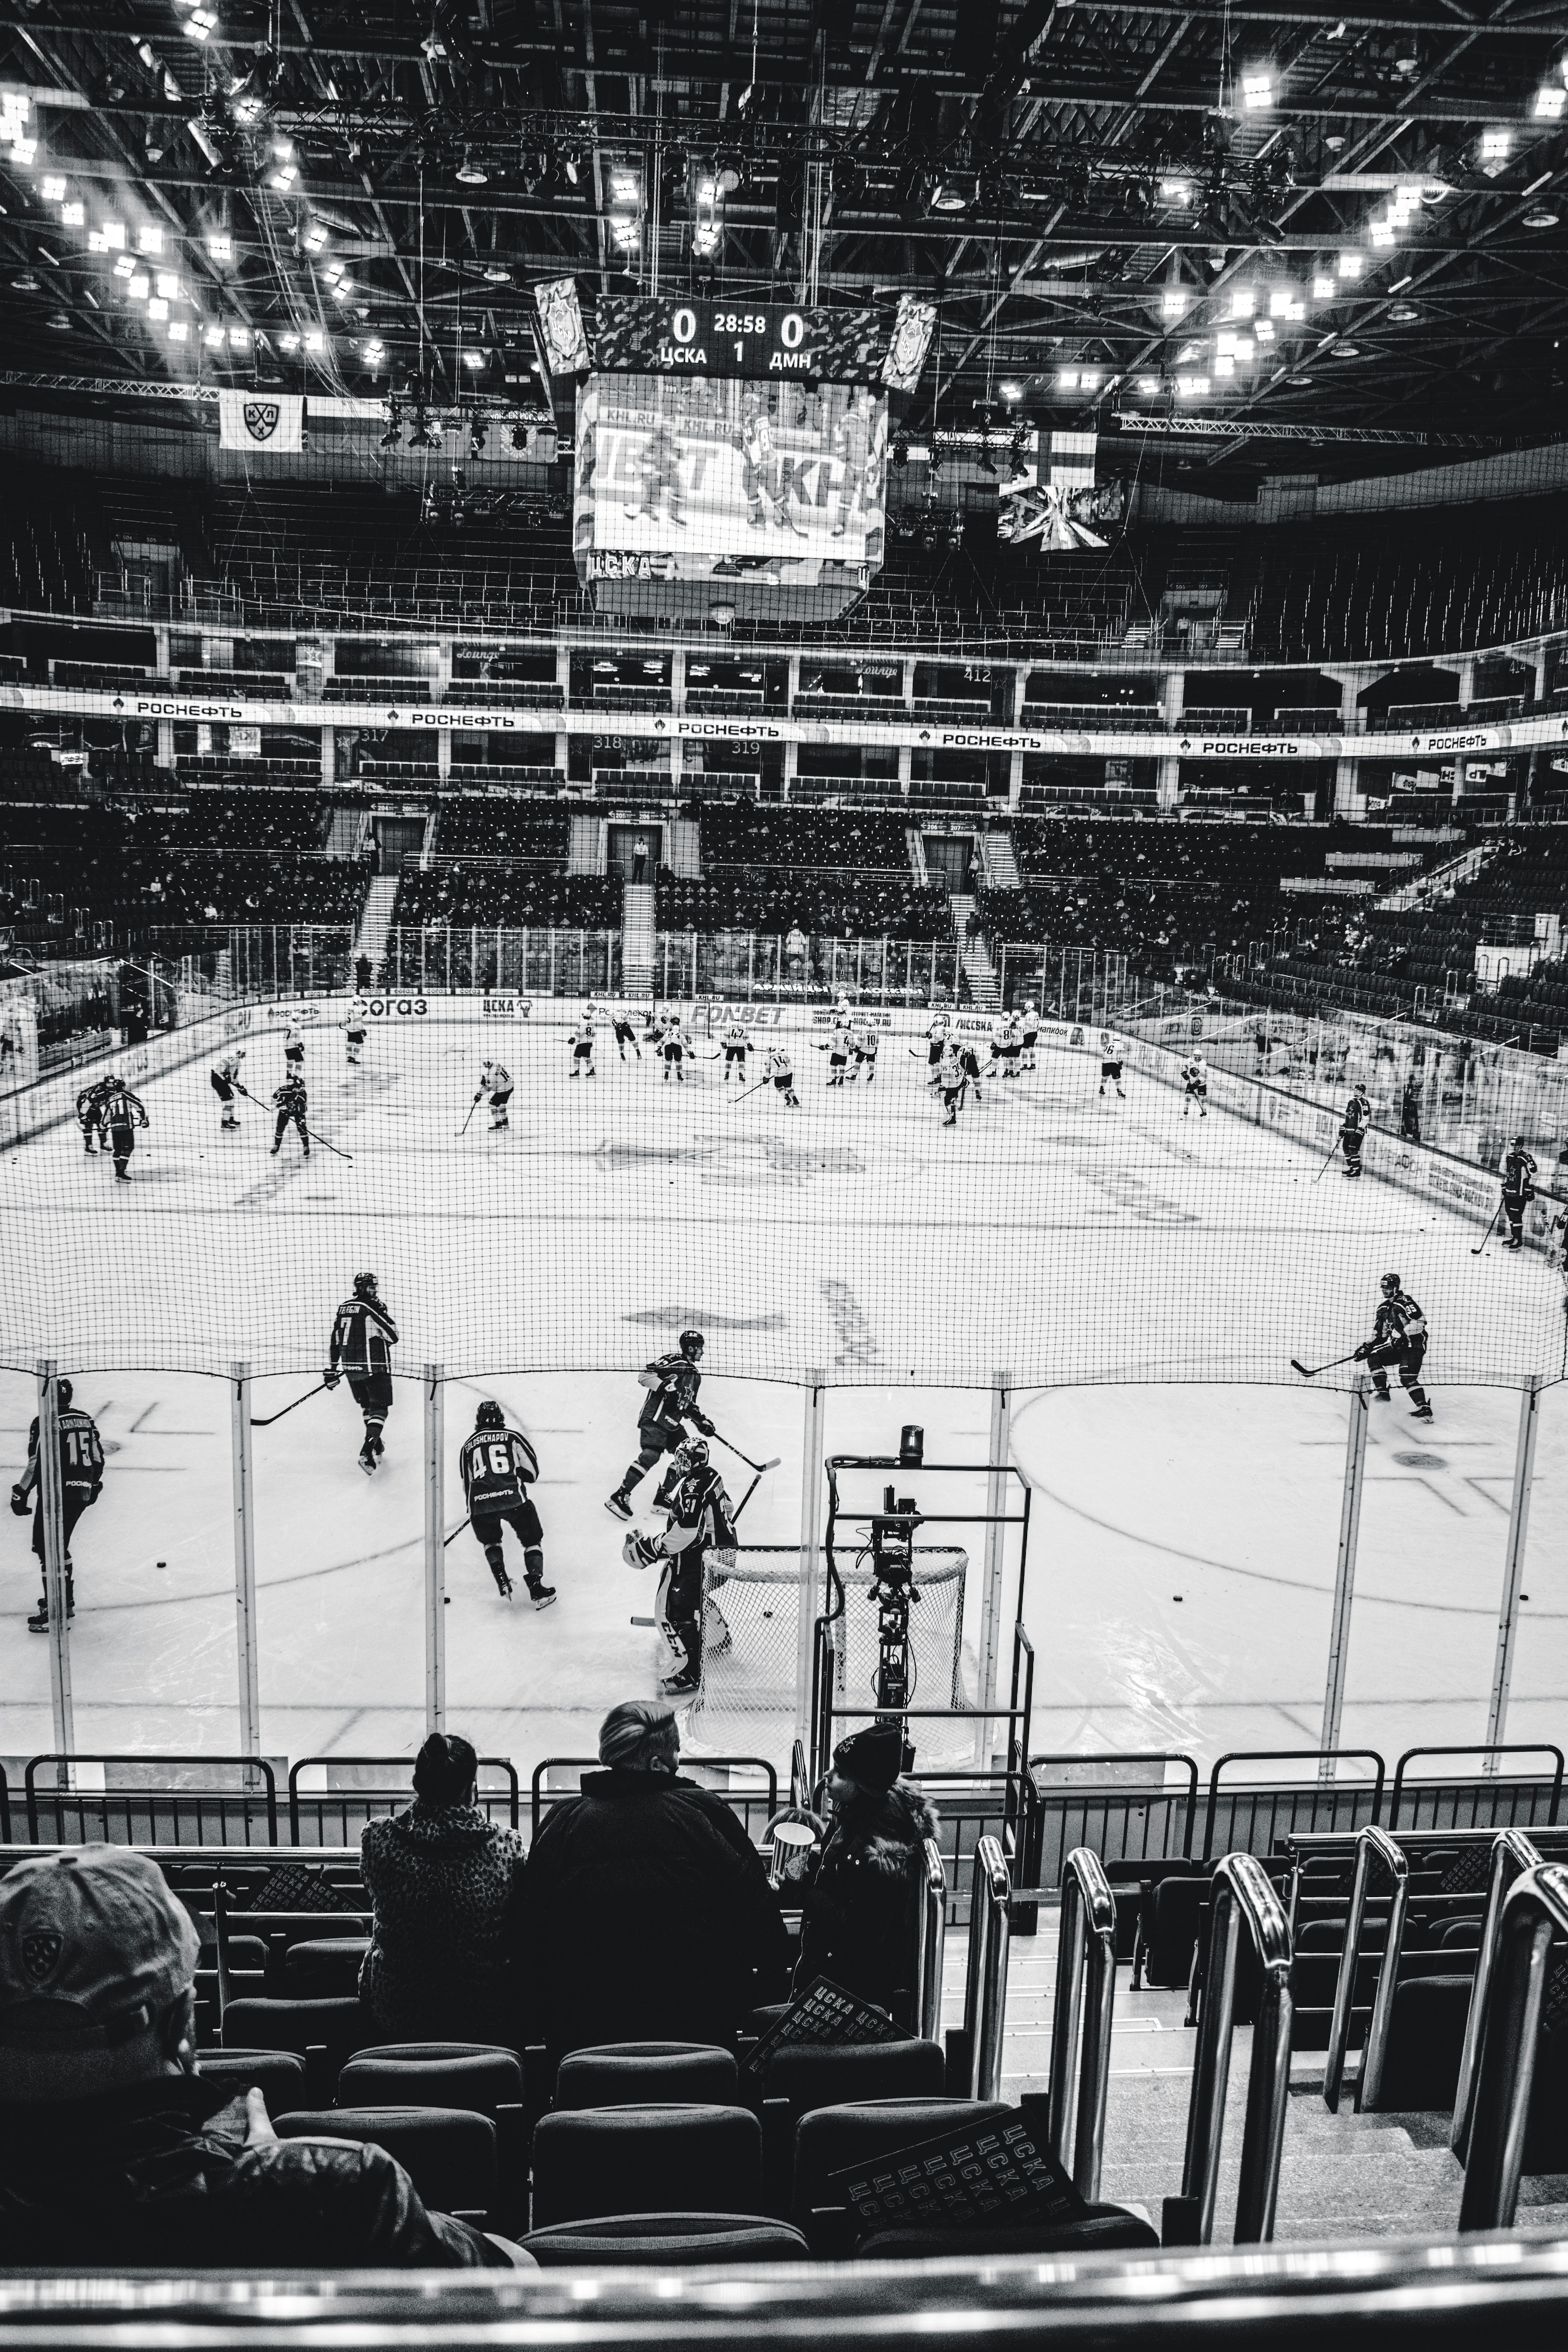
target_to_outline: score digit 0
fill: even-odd
[[[804,340],[805,331],[804,320],[798,312],[786,313],[781,323],[780,339],[784,349],[794,350],[799,347]]]
[[[688,345],[697,339],[698,325],[694,311],[689,308],[680,308],[675,311],[672,321],[672,331],[674,341]]]

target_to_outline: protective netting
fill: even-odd
[[[705,1581],[703,1680],[688,1718],[704,1747],[767,1754],[787,1749],[795,1707],[804,1581],[799,1547],[741,1547],[731,1570],[710,1566]],[[909,1609],[909,1647],[914,1668],[909,1704],[920,1708],[966,1706],[963,1645],[967,1555],[960,1548],[931,1546],[914,1549],[914,1584],[921,1598]],[[832,1627],[835,1708],[865,1708],[875,1705],[879,1621],[868,1570],[848,1563],[840,1568],[846,1607]],[[921,1722],[910,1727],[925,1761],[948,1760],[973,1745],[973,1726]],[[819,1612],[828,1609],[826,1574],[820,1579]]]
[[[1289,1380],[1348,1356],[1371,1332],[1387,1271],[1426,1312],[1429,1385],[1561,1378],[1564,1355],[1558,1146],[1568,1116],[1559,1065],[1344,1015],[1324,1021],[1123,1001],[1115,1030],[1048,1013],[993,1051],[998,1015],[962,1003],[941,1015],[969,1075],[943,1087],[930,1007],[889,1000],[835,1015],[808,982],[767,1002],[683,1001],[679,1058],[648,1029],[647,1003],[595,1006],[593,1057],[582,1053],[584,999],[407,992],[230,1003],[197,971],[156,990],[146,1041],[106,1055],[100,1028],[78,1067],[55,1001],[19,982],[5,995],[0,1076],[0,1362],[62,1366],[312,1372],[355,1272],[374,1269],[399,1330],[395,1372],[637,1369],[689,1323],[705,1329],[711,1377],[945,1385]],[[103,1151],[85,1152],[77,1095],[110,1067],[128,1078],[146,1113],[121,1182]],[[1518,1131],[1538,1164],[1510,1254],[1498,1159]],[[301,1070],[311,1153],[290,1124],[274,1152],[277,1089]],[[1340,1138],[1348,1098],[1364,1086],[1370,1123],[1353,1179]],[[234,1124],[225,1125],[210,1073],[243,1045]],[[478,1094],[486,1062],[501,1063],[512,1087],[504,1123]],[[747,1052],[731,1061],[724,1038],[739,1024]],[[1201,1094],[1182,1077],[1202,1053]]]

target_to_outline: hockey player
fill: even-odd
[[[788,1047],[780,1041],[768,1045],[764,1059],[764,1078],[771,1077],[776,1093],[788,1107],[800,1107],[798,1096],[795,1089],[792,1057]]]
[[[1358,1179],[1363,1171],[1361,1156],[1365,1131],[1370,1124],[1372,1105],[1364,1086],[1357,1082],[1348,1101],[1340,1131],[1344,1162],[1342,1172],[1346,1178]]]
[[[999,1040],[1003,1076],[1007,1079],[1015,1079],[1018,1074],[1021,1047],[1021,1033],[1016,1016],[1008,1013],[1000,1026]]]
[[[288,1075],[294,1077],[302,1077],[305,1054],[303,1034],[297,1024],[289,1023],[286,1028],[283,1051]]]
[[[107,1128],[102,1116],[103,1107],[113,1081],[100,1078],[80,1091],[76,1098],[76,1114],[83,1137],[87,1156],[93,1156],[95,1149],[94,1137],[98,1137],[105,1152],[109,1148]]]
[[[684,1084],[684,1065],[687,1048],[687,1040],[679,1013],[672,1008],[663,1018],[660,1050],[664,1064],[663,1081],[668,1083],[672,1075],[679,1083]]]
[[[1108,1081],[1113,1084],[1117,1097],[1125,1099],[1124,1091],[1121,1082],[1123,1065],[1122,1055],[1119,1042],[1110,1037],[1103,1047],[1099,1094],[1103,1098]]]
[[[977,1040],[966,1035],[959,1040],[957,1048],[961,1071],[964,1081],[972,1087],[976,1103],[982,1100],[980,1082],[981,1071]]]
[[[950,1040],[944,1045],[937,1073],[936,1084],[940,1091],[943,1108],[942,1123],[944,1127],[955,1126],[965,1083],[963,1062],[957,1044]]]
[[[591,1005],[583,1013],[572,1031],[572,1047],[571,1077],[575,1080],[580,1075],[595,1076],[594,1058],[595,1025]]]
[[[1381,1279],[1382,1301],[1375,1315],[1373,1338],[1355,1349],[1355,1360],[1367,1362],[1372,1370],[1374,1396],[1381,1402],[1391,1402],[1387,1373],[1389,1366],[1397,1366],[1399,1380],[1411,1398],[1413,1419],[1429,1423],[1435,1416],[1420,1375],[1429,1335],[1424,1315],[1414,1298],[1404,1291],[1397,1273],[1387,1273]]]
[[[879,1040],[876,1029],[866,1020],[858,1019],[850,1025],[848,1039],[853,1058],[852,1078],[858,1078],[863,1073],[868,1085],[875,1081]]]
[[[635,1568],[663,1563],[658,1613],[670,1644],[682,1654],[677,1669],[661,1679],[667,1695],[677,1697],[697,1691],[701,1682],[706,1571],[708,1557],[725,1573],[733,1569],[737,1538],[733,1508],[719,1473],[710,1465],[708,1445],[700,1439],[690,1439],[679,1445],[671,1475],[661,1486],[660,1500],[670,1515],[663,1536],[626,1536],[622,1557]]]
[[[1020,1024],[1021,1066],[1025,1071],[1031,1072],[1037,1069],[1036,1052],[1039,1029],[1039,1016],[1037,1003],[1030,998],[1025,1004]]]
[[[367,1032],[364,1017],[355,1012],[349,1016],[344,1027],[346,1061],[351,1067],[359,1066]]]
[[[73,1531],[83,1512],[100,1498],[105,1459],[100,1436],[90,1415],[72,1405],[72,1382],[61,1378],[57,1386],[67,1619],[74,1615],[74,1570],[70,1547]],[[11,1490],[11,1508],[17,1517],[25,1517],[36,1489],[31,1547],[45,1578],[43,1597],[38,1611],[28,1619],[29,1630],[47,1633],[49,1624],[43,1520],[43,1498],[38,1417],[34,1416],[29,1429],[26,1468]]]
[[[501,1598],[510,1598],[514,1589],[505,1567],[502,1545],[503,1525],[510,1525],[523,1547],[526,1587],[536,1608],[546,1608],[556,1599],[555,1589],[543,1582],[543,1531],[528,1487],[539,1475],[537,1456],[531,1443],[520,1432],[509,1427],[500,1403],[486,1400],[477,1409],[474,1431],[461,1447],[460,1468],[472,1531],[482,1549]]]
[[[1537,1172],[1537,1162],[1525,1147],[1524,1136],[1515,1136],[1504,1158],[1501,1171],[1501,1205],[1510,1228],[1506,1248],[1517,1251],[1523,1247],[1522,1223],[1525,1208],[1535,1196],[1533,1179]]]
[[[723,1078],[728,1084],[732,1073],[744,1084],[746,1069],[746,1058],[750,1043],[748,1033],[744,1024],[737,1014],[728,1023],[721,1034],[724,1062]]]
[[[310,1139],[305,1115],[308,1107],[307,1093],[301,1078],[289,1075],[273,1095],[272,1099],[276,1111],[274,1144],[270,1147],[270,1157],[279,1153],[287,1129],[292,1124],[300,1136],[305,1159],[310,1157]]]
[[[324,1381],[331,1388],[346,1372],[352,1397],[362,1411],[365,1434],[358,1463],[367,1475],[373,1474],[384,1452],[382,1431],[393,1401],[391,1349],[399,1340],[396,1328],[378,1292],[377,1276],[373,1273],[355,1275],[353,1297],[340,1305],[335,1317]]]
[[[951,1031],[951,1018],[945,1012],[938,1011],[933,1016],[926,1031],[928,1045],[928,1086],[935,1089],[940,1083],[939,1072]]]
[[[509,1128],[509,1108],[513,1089],[513,1083],[510,1072],[498,1059],[492,1057],[483,1064],[474,1101],[487,1100],[490,1113],[490,1131],[503,1130]]]
[[[630,1047],[639,1061],[642,1057],[641,1048],[637,1039],[629,1011],[623,1007],[616,1010],[612,1015],[614,1041],[616,1046],[619,1060],[623,1063],[626,1060],[626,1047]]]
[[[240,1076],[240,1065],[245,1057],[246,1047],[238,1045],[226,1048],[211,1072],[211,1083],[221,1105],[220,1129],[226,1130],[238,1128],[236,1097]]]
[[[827,1044],[828,1064],[827,1086],[831,1087],[843,1086],[847,1076],[849,1055],[848,1029],[847,1025],[840,1028],[836,1013]]]
[[[695,1403],[702,1378],[699,1367],[705,1345],[702,1333],[690,1329],[680,1333],[678,1349],[652,1360],[637,1377],[640,1385],[649,1392],[638,1418],[639,1454],[605,1505],[616,1517],[628,1520],[632,1516],[631,1492],[665,1453],[673,1453],[688,1435],[684,1423],[689,1420],[705,1437],[714,1435],[714,1425]]]
[[[146,1111],[138,1096],[117,1076],[105,1083],[100,1094],[100,1125],[108,1129],[116,1180],[128,1181],[128,1162],[134,1150],[136,1129],[146,1129],[148,1123]]]
[[[1206,1118],[1207,1071],[1205,1060],[1201,1052],[1196,1052],[1181,1066],[1180,1073],[1184,1085],[1184,1094],[1183,1111],[1184,1118],[1188,1116],[1194,1102],[1198,1105],[1200,1118]]]
[[[648,1009],[645,1015],[643,1043],[656,1058],[659,1057],[664,1032],[664,1016],[656,1005]]]

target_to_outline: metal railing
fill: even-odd
[[[1481,1769],[1488,1778],[1501,1777],[1497,1759],[1511,1754],[1542,1756],[1554,1759],[1547,1817],[1548,1824],[1556,1824],[1564,1773],[1564,1752],[1552,1743],[1543,1742],[1476,1743],[1456,1747],[1415,1748],[1405,1752],[1397,1760],[1389,1809],[1389,1824],[1394,1830],[1399,1828],[1401,1806],[1405,1793],[1406,1768],[1415,1758],[1429,1757],[1479,1756],[1486,1759]],[[1426,1783],[1412,1783],[1413,1826],[1419,1826],[1420,1791]],[[1483,1780],[1477,1795],[1484,1794],[1486,1783]]]
[[[946,1927],[947,1880],[943,1857],[935,1839],[928,1837],[922,1843],[920,1899],[917,1916],[917,1947],[915,1981],[915,2031],[921,2039],[940,2043]]]
[[[777,1772],[769,1760],[752,1756],[729,1755],[684,1759],[684,1772],[689,1776],[731,1773],[738,1769],[758,1779],[712,1788],[710,1792],[721,1796],[755,1843],[779,1809]],[[604,1769],[598,1756],[559,1756],[542,1759],[531,1774],[530,1843],[537,1840],[543,1818],[553,1806],[580,1796],[580,1787],[564,1782],[551,1786],[551,1775],[560,1772],[596,1772]]]
[[[300,1758],[289,1769],[287,1787],[291,1846],[354,1846],[363,1827],[373,1819],[384,1818],[413,1802],[412,1759],[405,1758],[337,1756]],[[479,1757],[477,1804],[492,1821],[499,1812],[508,1826],[518,1828],[521,1821],[519,1775],[510,1758]],[[378,1778],[363,1781],[348,1776],[331,1785],[332,1775],[376,1774]],[[323,1774],[324,1786],[305,1787],[306,1775]],[[501,1786],[488,1785],[486,1775],[500,1775]]]
[[[1482,2021],[1500,1939],[1504,1904],[1511,1885],[1528,1871],[1540,1866],[1543,1858],[1536,1843],[1525,1832],[1509,1828],[1499,1832],[1492,1843],[1486,1912],[1462,2046],[1450,2137],[1452,2149],[1464,2160],[1469,2141]]]
[[[965,1991],[964,2033],[969,2070],[968,2096],[977,2100],[994,2100],[998,2096],[1002,2075],[1009,1945],[1010,1874],[998,1840],[986,1835],[978,1842],[974,1860]]]
[[[32,1843],[219,1844],[260,1843],[251,1833],[265,1822],[265,1844],[274,1848],[279,1841],[275,1768],[267,1759],[245,1755],[196,1756],[167,1754],[44,1753],[30,1758],[25,1769],[24,1788],[28,1839]],[[222,1786],[220,1776],[233,1774],[234,1785]],[[229,1834],[237,1824],[239,1840]]]
[[[1325,2067],[1323,2099],[1331,2113],[1338,2112],[1360,1958],[1360,1947],[1373,1856],[1380,1859],[1393,1884],[1393,1896],[1373,2010],[1355,2086],[1355,2111],[1376,2106],[1383,2074],[1409,1897],[1409,1863],[1404,1852],[1384,1831],[1370,1823],[1358,1831],[1355,1844],[1355,1869],[1344,1943],[1338,1971]]]
[[[1116,1914],[1114,1897],[1097,1855],[1080,1847],[1068,1855],[1063,1880],[1049,2078],[1048,2124],[1051,2151],[1060,2164],[1067,2165],[1069,2131],[1077,2119],[1070,2168],[1073,2184],[1087,2201],[1098,2200],[1103,2154],[1116,1977]]]
[[[1555,1936],[1568,1936],[1568,1868],[1546,1863],[1527,1870],[1515,1883],[1503,1903],[1495,1958],[1480,2013],[1468,2149],[1458,2226],[1461,2233],[1512,2227],[1517,2206],[1550,1956]]]
[[[1249,1853],[1230,1853],[1215,1864],[1212,1910],[1181,2196],[1165,2201],[1164,2243],[1212,2242],[1235,2016],[1240,1938],[1244,1926],[1257,1953],[1263,1979],[1254,2032],[1234,2236],[1237,2244],[1267,2242],[1272,2236],[1288,2103],[1293,2003],[1290,1990],[1291,1939],[1286,1913],[1260,1863]]]

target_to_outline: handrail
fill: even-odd
[[[974,1855],[965,1990],[964,2031],[969,2067],[969,2096],[973,2099],[995,2099],[1001,2080],[1009,1941],[1010,1874],[998,1840],[987,1834],[977,1841]]]
[[[1264,1979],[1254,2032],[1234,2237],[1237,2244],[1267,2242],[1272,2235],[1288,2103],[1292,2000],[1290,1990],[1291,1938],[1284,1909],[1260,1863],[1249,1853],[1234,1852],[1215,1864],[1213,1902],[1181,2196],[1166,2204],[1185,2207],[1200,2244],[1212,2240],[1236,2006],[1236,1980],[1241,1928],[1245,1926],[1260,1961]],[[1179,2241],[1181,2231],[1167,2227],[1166,2242]]]
[[[940,2042],[945,1946],[947,1883],[945,1864],[936,1839],[928,1837],[922,1843],[920,1901],[917,1916],[917,1953],[915,1980],[915,2031],[921,2039]]]
[[[1080,2195],[1090,2202],[1098,2200],[1103,2153],[1116,1978],[1116,1913],[1114,1898],[1098,1855],[1083,1846],[1069,1853],[1064,1864],[1049,2079],[1048,2124],[1050,2147],[1058,2163],[1066,2164],[1069,2127],[1074,2121],[1074,2074],[1080,2029],[1080,2004],[1087,1975],[1081,2059],[1076,2088],[1076,2131],[1070,2175]]]
[[[29,1842],[38,1844],[39,1807],[111,1805],[130,1807],[143,1799],[152,1811],[160,1804],[177,1807],[182,1800],[195,1805],[238,1805],[246,1808],[258,1800],[265,1801],[268,1846],[278,1846],[279,1820],[275,1770],[268,1759],[247,1754],[201,1756],[170,1753],[72,1753],[68,1755],[46,1752],[29,1758],[23,1775]],[[131,1765],[141,1770],[161,1766],[196,1767],[205,1775],[217,1768],[233,1767],[244,1775],[244,1785],[230,1790],[197,1783],[185,1788],[151,1781],[118,1786],[106,1780],[102,1788],[57,1786],[38,1791],[38,1768],[78,1767]],[[9,1808],[5,1816],[9,1835]]]
[[[765,1799],[769,1821],[778,1811],[777,1772],[772,1762],[757,1757],[728,1755],[694,1757],[688,1760],[701,1769],[741,1767],[763,1772],[766,1780],[765,1790],[731,1789],[712,1793],[739,1797],[752,1801]],[[540,1759],[531,1775],[531,1840],[537,1840],[544,1810],[548,1774],[555,1767],[596,1770],[604,1769],[599,1757],[556,1757]],[[557,1792],[561,1801],[580,1792],[567,1789]]]
[[[1184,1751],[1103,1751],[1081,1755],[1068,1752],[1035,1754],[1027,1758],[1027,1769],[1032,1779],[1037,1766],[1066,1764],[1175,1762],[1187,1767],[1186,1822],[1182,1851],[1184,1858],[1190,1858],[1195,1822],[1199,1769],[1195,1759]],[[1084,1794],[1103,1793],[1105,1790],[1119,1788],[1120,1784],[1083,1783]],[[1063,1784],[1060,1794],[1070,1799],[1073,1784]]]
[[[412,1772],[410,1759],[339,1755],[302,1757],[290,1765],[288,1780],[290,1845],[300,1846],[300,1803],[320,1807],[341,1802],[346,1809],[356,1803],[413,1802],[415,1793],[411,1778],[404,1785],[349,1786],[318,1790],[300,1789],[301,1775],[318,1766]],[[478,1801],[482,1806],[500,1799],[507,1804],[511,1828],[520,1827],[520,1785],[517,1769],[510,1758],[482,1756],[477,1759],[478,1771],[499,1770],[506,1776],[503,1789],[479,1788]]]
[[[1526,1871],[1512,1886],[1502,1906],[1497,1965],[1489,1978],[1480,2023],[1468,2151],[1458,2225],[1461,2233],[1512,2227],[1516,2211],[1550,1953],[1554,1935],[1568,1935],[1568,1868],[1545,1863]]]
[[[1206,1863],[1212,1858],[1212,1843],[1221,1774],[1227,1763],[1237,1762],[1313,1759],[1320,1764],[1353,1757],[1372,1760],[1376,1767],[1373,1800],[1373,1817],[1375,1822],[1380,1814],[1385,1771],[1384,1760],[1377,1751],[1310,1748],[1297,1748],[1268,1751],[1229,1751],[1216,1759],[1209,1777],[1202,1859]]]
[[[1405,1751],[1397,1760],[1390,1805],[1390,1828],[1397,1828],[1406,1766],[1415,1758],[1477,1755],[1496,1758],[1512,1754],[1534,1754],[1555,1759],[1548,1820],[1549,1825],[1555,1825],[1564,1775],[1564,1751],[1548,1741],[1500,1744],[1476,1743],[1458,1746],[1418,1747]]]
[[[1541,1865],[1544,1858],[1528,1832],[1510,1829],[1497,1832],[1491,1850],[1487,1906],[1462,2047],[1449,2146],[1464,2160],[1470,2132],[1481,2024],[1500,1937],[1504,1900],[1510,1885],[1526,1872]]]
[[[1409,1895],[1409,1863],[1405,1853],[1383,1829],[1369,1823],[1357,1832],[1355,1870],[1344,1944],[1339,1966],[1325,2067],[1323,2099],[1331,2114],[1338,2112],[1360,1956],[1360,1945],[1373,1855],[1379,1857],[1393,1881],[1393,1898],[1371,2021],[1355,2085],[1355,2111],[1374,2105],[1381,2082]]]

